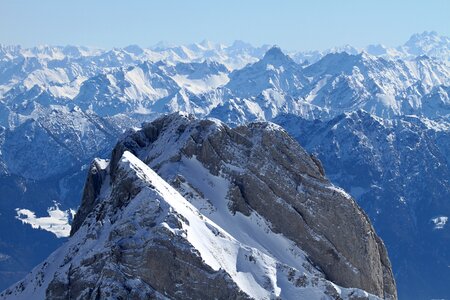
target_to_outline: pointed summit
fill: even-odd
[[[273,62],[279,62],[280,64],[284,62],[293,62],[293,61],[290,57],[283,53],[281,49],[277,46],[274,46],[268,50],[265,54],[263,58],[264,61]]]
[[[234,92],[237,95],[241,97],[250,97],[258,94],[267,89],[273,89],[279,92],[288,93],[295,96],[301,88],[307,83],[307,79],[302,75],[302,67],[295,62],[288,56],[283,53],[279,47],[275,46],[267,51],[262,59],[230,74],[230,82],[225,86]]]

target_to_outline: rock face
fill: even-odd
[[[330,183],[320,174],[320,168],[309,155],[280,128],[268,123],[255,123],[233,129],[209,120],[195,121],[173,115],[145,125],[142,130],[131,135],[117,146],[115,150],[116,157],[125,149],[137,153],[145,149],[144,161],[157,170],[165,174],[164,169],[170,168],[171,161],[182,161],[182,157],[194,157],[204,165],[210,173],[227,177],[231,182],[229,195],[231,209],[247,215],[253,210],[264,217],[272,224],[275,231],[283,234],[301,246],[332,281],[345,286],[358,287],[382,296],[384,291],[390,294],[396,294],[388,259],[384,253],[384,245],[376,236],[367,217],[347,194],[335,188],[330,188]],[[163,146],[174,151],[173,156],[161,150]],[[335,228],[346,227],[347,232],[337,232]],[[112,167],[116,163],[113,156]]]
[[[349,195],[326,180],[320,162],[308,154],[277,125],[266,123],[255,123],[233,129],[215,120],[197,120],[187,115],[173,114],[143,125],[140,130],[128,132],[114,149],[109,164],[101,160],[95,161],[87,179],[81,208],[75,219],[69,242],[57,251],[20,283],[2,293],[3,298],[41,296],[57,299],[66,299],[71,297],[102,298],[122,296],[132,298],[209,298],[228,299],[251,298],[320,299],[324,297],[353,299],[368,298],[396,299],[396,288],[385,247],[374,231],[367,217]]]

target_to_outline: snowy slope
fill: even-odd
[[[101,118],[94,114],[82,111],[77,107],[71,110],[64,106],[52,106],[46,109],[37,103],[30,115],[22,114],[11,114],[15,119],[16,126],[8,128],[5,132],[5,138],[0,147],[5,164],[9,173],[15,174],[31,179],[45,179],[57,175],[63,174],[73,168],[87,163],[96,154],[108,151],[122,131],[121,127],[117,125],[115,118]]]
[[[103,116],[111,116],[119,113],[149,115],[155,115],[180,110],[203,115],[209,111],[209,106],[216,103],[198,103],[200,94],[214,90],[228,83],[228,69],[223,65],[216,63],[180,63],[176,65],[167,64],[163,62],[153,63],[146,62],[135,66],[117,69],[95,76],[84,82],[80,88],[80,92],[72,101],[84,109],[89,109]]]
[[[381,117],[392,117],[396,115],[413,114],[422,114],[431,117],[438,115],[445,115],[449,113],[448,103],[443,103],[442,110],[424,110],[423,107],[427,105],[423,100],[433,87],[442,85],[449,86],[450,71],[447,65],[429,58],[423,57],[410,61],[390,61],[364,53],[357,55],[351,55],[344,53],[329,54],[317,63],[307,67],[304,71],[306,76],[313,78],[311,86],[304,90],[304,96],[306,101],[328,111],[333,116],[343,112],[359,109],[364,109]],[[423,89],[413,89],[418,83]]]

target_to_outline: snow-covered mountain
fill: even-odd
[[[410,39],[402,46],[398,47],[397,49],[402,52],[409,55],[410,57],[414,57],[424,55],[437,58],[446,61],[450,61],[450,38],[446,36],[440,36],[437,32],[433,31],[430,32],[426,31],[425,32],[412,35]]]
[[[269,123],[257,123],[232,129],[216,120],[196,120],[187,115],[173,114],[144,125],[141,129],[129,132],[116,146],[109,161],[94,160],[86,183],[81,207],[74,220],[70,239],[23,280],[0,295],[5,299],[54,298],[86,297],[91,298],[126,297],[183,299],[188,295],[195,298],[241,298],[266,299],[277,297],[288,299],[302,298],[315,299],[331,298],[352,299],[396,299],[396,291],[391,269],[383,243],[376,235],[367,217],[348,194],[324,179],[319,161],[314,160],[281,128]]]
[[[230,80],[222,89],[222,103],[212,109],[210,115],[230,123],[238,124],[244,122],[256,120],[270,120],[280,114],[289,113],[312,119],[329,119],[345,112],[363,109],[381,117],[389,118],[401,115],[412,114],[433,118],[450,115],[450,99],[447,91],[450,84],[450,68],[446,63],[422,56],[410,61],[388,60],[363,53],[355,55],[340,53],[328,54],[317,62],[304,68],[297,64],[277,48],[272,48],[264,58],[230,74]],[[212,98],[218,97],[213,93]]]
[[[164,61],[170,64],[187,63],[217,62],[224,65],[230,70],[242,69],[246,64],[258,62],[272,46],[267,45],[256,47],[241,41],[237,41],[230,45],[215,44],[207,41],[201,43],[179,46],[169,46],[157,45],[151,48],[142,48],[136,45],[108,50],[96,49],[74,46],[43,46],[31,48],[22,48],[18,46],[10,46],[0,45],[0,92],[3,93],[20,83],[29,89],[36,84],[45,87],[52,87],[52,91],[56,96],[71,98],[78,90],[82,82],[106,69],[137,65],[144,62],[153,62]],[[313,64],[328,54],[345,52],[352,55],[356,55],[364,51],[372,55],[390,60],[413,60],[419,56],[427,56],[448,63],[449,59],[449,37],[440,36],[435,32],[425,32],[421,34],[415,34],[403,45],[396,48],[390,48],[380,45],[371,45],[363,49],[358,49],[348,45],[323,51],[285,51],[298,63],[302,65]]]
[[[152,50],[157,52],[166,60],[172,62],[201,62],[205,60],[218,62],[225,65],[230,69],[239,69],[245,66],[246,64],[255,62],[261,58],[270,47],[270,45],[264,45],[259,47],[255,47],[248,43],[238,40],[230,45],[217,44],[205,40],[200,43],[196,43],[187,45],[166,45],[158,44],[151,48]]]
[[[33,179],[43,179],[67,172],[76,165],[87,163],[86,158],[110,149],[121,130],[115,123],[113,118],[101,118],[94,114],[90,114],[79,109],[69,110],[58,107],[54,109],[45,109],[39,108],[35,110],[33,115],[28,119],[18,126],[5,131],[5,137],[2,146],[2,157],[8,173],[19,174],[26,178]]]
[[[309,84],[309,80],[305,77],[302,67],[296,63],[288,56],[283,53],[279,47],[272,47],[259,62],[248,65],[242,69],[233,71],[229,76],[230,80],[224,87],[219,89],[222,91],[220,104],[213,108],[210,113],[210,116],[216,117],[230,124],[240,124],[248,121],[261,120],[270,120],[280,113],[295,112],[301,113],[303,108],[302,103],[298,100],[303,89]],[[214,99],[217,97],[217,93],[210,93],[205,95],[206,99],[210,97]],[[305,103],[308,108],[309,104]]]
[[[437,116],[450,114],[450,103],[447,97],[430,101],[427,97],[432,90],[441,87],[446,87],[450,85],[450,70],[447,64],[422,56],[410,61],[390,61],[364,53],[356,55],[350,55],[346,53],[329,54],[315,64],[311,65],[304,69],[305,76],[312,78],[312,85],[303,93],[305,101],[318,107],[333,117],[341,113],[358,109],[363,109],[381,117],[391,117],[399,115],[411,114],[422,115],[433,118]]]
[[[223,65],[214,62],[192,63],[180,63],[174,66],[162,62],[154,63],[145,62],[138,65],[118,69],[92,77],[81,85],[79,94],[72,100],[83,109],[89,109],[103,116],[109,116],[124,113],[128,115],[138,114],[145,115],[157,115],[163,113],[178,111],[185,111],[198,114],[206,114],[209,106],[215,103],[200,103],[199,95],[226,84],[228,80],[228,69]]]
[[[152,50],[133,46],[106,51],[72,47],[41,47],[30,49],[2,46],[0,53],[0,99],[9,106],[22,104],[32,98],[48,104],[78,105],[84,110],[90,108],[96,113],[109,116],[121,112],[147,114],[157,114],[182,110],[204,117],[217,107],[213,115],[224,113],[223,106],[233,108],[228,118],[237,122],[270,119],[280,113],[293,113],[308,117],[332,117],[343,112],[361,108],[384,117],[406,114],[422,114],[428,117],[448,114],[449,62],[430,54],[431,49],[445,49],[448,38],[438,36],[433,32],[411,37],[404,49],[416,49],[413,55],[394,57],[375,54],[378,51],[360,52],[350,47],[336,48],[324,53],[314,63],[298,64],[278,48],[268,47],[255,48],[242,42],[237,42],[230,46],[216,45],[208,42],[178,47],[157,47]],[[229,58],[249,56],[239,68],[229,66]],[[417,42],[421,37],[425,41],[436,41],[426,47]],[[298,53],[290,52],[294,59]]]

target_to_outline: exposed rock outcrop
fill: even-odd
[[[231,182],[229,194],[231,208],[246,215],[255,210],[273,225],[273,229],[294,241],[309,254],[312,261],[320,267],[329,279],[338,284],[349,287],[358,287],[383,297],[396,294],[394,279],[384,244],[376,235],[367,217],[350,196],[341,190],[332,186],[325,178],[319,160],[310,157],[281,127],[267,123],[253,123],[247,126],[241,126],[233,129],[211,120],[196,120],[192,117],[175,114],[144,125],[142,130],[131,134],[117,145],[114,151],[117,158],[124,149],[137,154],[148,164],[157,170],[166,168],[170,165],[182,161],[182,157],[195,157],[214,175],[226,176]],[[112,164],[113,168],[116,163],[113,156]]]

